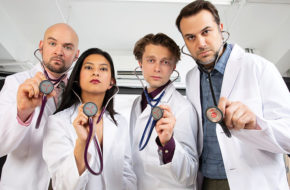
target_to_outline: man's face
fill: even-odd
[[[50,73],[57,75],[61,74],[68,70],[72,64],[77,58],[79,53],[78,46],[78,39],[74,31],[70,28],[65,25],[58,24],[52,27],[47,30],[44,37],[44,41],[40,41],[39,48],[42,55],[43,63]]]
[[[168,82],[172,73],[175,68],[176,64],[176,61],[173,56],[169,49],[160,45],[156,45],[150,44],[145,47],[145,50],[142,57],[142,62],[138,64],[142,67],[142,69],[143,75],[145,79],[149,84],[148,91],[151,92],[157,88],[162,86]]]
[[[207,67],[214,65],[215,57],[216,59],[219,49],[222,44],[222,34],[221,36],[222,25],[218,26],[214,19],[214,18],[210,12],[206,10],[203,10],[192,16],[182,18],[180,24],[180,29],[186,45],[189,51],[195,60],[201,64],[205,65]]]

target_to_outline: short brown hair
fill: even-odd
[[[175,41],[166,35],[162,33],[157,33],[156,35],[152,34],[148,34],[136,42],[133,53],[134,53],[136,60],[140,61],[141,63],[145,48],[146,46],[150,44],[156,45],[160,45],[167,48],[171,52],[175,59],[175,63],[177,63],[180,59],[180,50],[179,46],[175,43]]]
[[[180,12],[176,20],[176,25],[179,31],[181,32],[180,27],[180,23],[182,18],[187,17],[194,15],[198,13],[202,10],[208,10],[213,16],[218,26],[220,23],[220,18],[218,12],[218,11],[214,5],[211,2],[203,0],[197,0],[193,2],[184,7]]]

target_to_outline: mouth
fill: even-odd
[[[151,76],[151,78],[153,78],[155,80],[160,80],[162,78],[158,76]]]
[[[59,58],[55,58],[55,57],[51,59],[53,62],[60,63],[64,63],[64,60]]]
[[[101,82],[97,79],[92,79],[90,82],[90,83],[95,84],[99,84]]]
[[[208,50],[206,51],[200,52],[199,55],[203,57],[208,55],[210,51]]]

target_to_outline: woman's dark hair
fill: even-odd
[[[116,85],[115,71],[114,68],[113,61],[110,55],[106,52],[100,49],[96,48],[90,48],[81,54],[76,63],[69,78],[68,83],[62,95],[62,101],[59,107],[55,112],[56,113],[66,109],[79,102],[79,98],[75,95],[76,92],[79,97],[81,97],[80,78],[80,72],[84,61],[86,57],[90,55],[95,54],[101,55],[106,58],[110,65],[111,71],[111,77],[115,84],[112,88],[106,91],[102,106],[102,108],[104,107],[111,96],[115,93]],[[111,99],[106,109],[109,113],[116,125],[117,123],[115,119],[114,116],[116,113],[114,109],[114,99]]]
[[[218,11],[214,5],[211,2],[203,0],[196,0],[186,6],[181,10],[179,15],[178,16],[176,20],[176,25],[179,31],[181,32],[180,25],[180,21],[181,23],[182,18],[187,17],[194,15],[198,13],[202,10],[206,10],[210,12],[214,18],[214,19],[218,26],[220,23],[220,18],[218,12]]]

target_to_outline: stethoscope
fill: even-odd
[[[198,63],[198,61],[195,61],[199,68],[203,72],[207,74],[209,79],[210,89],[212,97],[214,104],[214,106],[206,109],[206,116],[209,121],[215,123],[219,123],[227,137],[231,138],[231,133],[227,127],[226,126],[223,120],[224,118],[224,116],[222,112],[217,106],[217,102],[216,100],[214,91],[211,78],[211,72],[213,71],[207,71],[202,64]],[[217,62],[220,57],[219,55],[224,46],[228,40],[230,36],[229,32],[225,31],[221,31],[227,34],[229,36],[223,42],[219,49],[214,62],[214,66],[213,67],[215,66]],[[181,52],[186,55],[189,56],[195,60],[191,55],[183,51],[185,46],[184,44],[181,49]]]
[[[151,112],[147,122],[140,141],[139,144],[139,151],[141,151],[146,147],[148,143],[154,128],[158,120],[162,118],[164,110],[161,108],[157,106],[161,100],[164,95],[167,88],[167,87],[179,78],[179,73],[177,70],[173,70],[177,73],[177,77],[172,81],[163,89],[161,94],[158,98],[154,99],[150,98],[149,94],[142,81],[137,74],[136,70],[140,67],[139,66],[135,68],[134,73],[137,78],[140,82],[142,86],[146,99],[148,103],[151,107]],[[143,143],[144,139],[146,134],[148,134],[144,144]],[[149,124],[151,123],[151,127],[149,129]],[[152,102],[155,102],[155,104],[152,104]],[[151,122],[152,118],[153,118],[152,124]]]
[[[36,55],[37,51],[41,50],[40,49],[36,49],[34,52],[34,55],[36,59],[40,62],[42,67],[44,71],[44,74],[47,79],[48,80],[43,80],[39,85],[39,90],[44,94],[42,98],[42,102],[39,114],[37,119],[35,128],[38,129],[42,118],[43,113],[47,100],[47,95],[51,93],[54,89],[54,85],[55,85],[61,81],[66,75],[66,74],[72,67],[67,70],[63,75],[56,79],[54,79],[50,78],[47,72],[44,67],[43,63],[40,58]]]
[[[83,108],[83,112],[87,117],[88,115],[89,125],[89,132],[88,136],[86,140],[86,144],[85,148],[84,157],[86,167],[91,174],[95,175],[99,175],[102,173],[103,169],[103,158],[100,146],[100,144],[94,133],[93,141],[97,150],[99,159],[100,167],[99,171],[95,172],[90,166],[88,160],[88,150],[91,137],[92,139],[93,131],[93,117],[97,114],[98,110],[98,108],[96,104],[92,102],[88,102],[84,104]],[[103,115],[104,114],[108,104],[112,99],[119,91],[119,87],[115,86],[117,90],[114,93],[109,99],[103,109],[97,120],[96,124],[98,124],[100,122]],[[72,89],[73,93],[76,95],[82,105],[82,101],[78,94]]]

